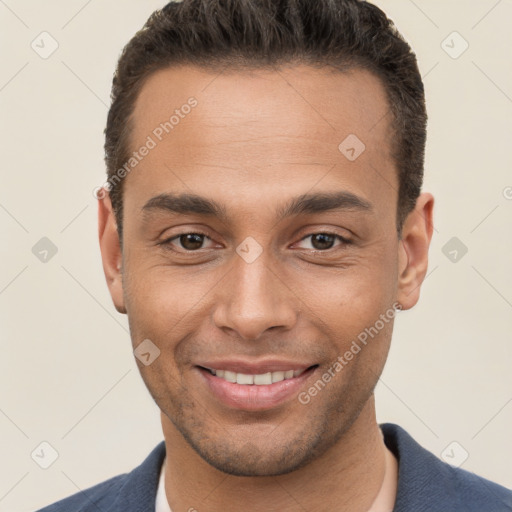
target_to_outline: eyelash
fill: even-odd
[[[343,248],[343,246],[351,245],[351,240],[348,239],[336,233],[331,232],[327,231],[318,231],[320,232],[311,233],[301,238],[301,242],[308,238],[312,237],[320,234],[334,237],[334,242],[339,241],[341,243],[332,247],[328,249],[323,250],[319,249],[306,249],[309,251],[315,253],[329,253],[338,249]]]
[[[180,251],[173,248],[171,242],[178,239],[182,236],[189,235],[200,235],[205,237],[211,240],[211,239],[207,234],[200,231],[193,231],[187,232],[180,233],[159,243],[158,245],[161,245],[168,249],[172,250],[176,252],[197,253],[202,249],[191,251],[180,247]]]
[[[350,245],[352,241],[336,233],[325,231],[320,231],[311,233],[301,238],[300,242],[315,235],[320,235],[318,234],[332,236],[342,244],[324,250],[316,249],[309,249],[310,252],[317,253],[327,253],[334,250],[338,247],[345,245]],[[167,249],[177,252],[183,252],[192,254],[197,253],[202,249],[192,250],[188,250],[184,248],[180,248],[179,250],[173,248],[171,242],[185,235],[198,235],[203,236],[211,240],[211,239],[206,233],[199,231],[195,231],[189,232],[180,233],[157,244],[163,246]]]

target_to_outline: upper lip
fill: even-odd
[[[296,370],[305,370],[314,365],[310,363],[295,362],[287,360],[265,360],[258,362],[250,362],[239,360],[212,360],[203,362],[197,365],[205,368],[219,370],[231,371],[236,373],[251,374],[255,375],[264,374],[270,372]]]

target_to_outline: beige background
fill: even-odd
[[[126,319],[113,308],[102,273],[96,231],[96,203],[91,191],[104,180],[102,144],[112,75],[120,50],[153,10],[165,4],[158,0],[55,0],[39,1],[0,0],[0,33],[3,59],[0,74],[1,173],[0,222],[2,233],[0,279],[1,350],[0,367],[0,511],[28,512],[136,466],[162,438],[158,411],[140,377],[131,350]],[[509,266],[512,259],[512,66],[512,0],[381,0],[377,2],[397,24],[417,53],[426,88],[430,116],[425,189],[436,195],[435,226],[428,276],[417,308],[398,317],[389,361],[377,389],[378,420],[398,423],[439,458],[453,440],[461,445],[447,451],[457,460],[465,450],[470,454],[462,467],[512,488],[512,273]],[[47,470],[40,468],[30,456],[43,440],[51,444],[60,456]],[[60,46],[48,59],[42,59],[30,46],[42,31],[48,31]],[[454,30],[469,43],[469,48],[455,60],[440,45]],[[44,264],[31,251],[40,238],[47,237],[58,247],[58,253]],[[455,264],[441,250],[455,236],[469,249]],[[463,42],[456,34],[446,40],[452,54],[463,48]]]

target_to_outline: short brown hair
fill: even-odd
[[[105,156],[110,194],[121,239],[123,210],[122,194],[123,182],[116,173],[130,157],[129,139],[135,102],[146,79],[154,72],[173,65],[187,64],[219,71],[220,67],[261,69],[287,63],[305,63],[314,66],[332,66],[342,72],[353,67],[367,69],[380,78],[387,92],[394,133],[392,154],[397,166],[399,183],[397,211],[397,229],[400,236],[404,220],[414,207],[422,186],[427,117],[423,84],[414,53],[390,20],[377,6],[361,0],[184,0],[180,2],[173,1],[152,14],[143,27],[128,43],[121,54],[113,80],[110,108],[105,133]]]

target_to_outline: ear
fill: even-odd
[[[427,272],[428,262],[428,252],[433,231],[433,215],[434,197],[429,193],[422,193],[418,198],[414,209],[407,217],[402,228],[402,238],[399,242],[399,257],[398,294],[397,301],[401,304],[403,311],[412,308],[418,301],[420,294],[420,288]]]
[[[101,194],[98,194],[98,220],[99,240],[103,266],[104,271],[107,283],[112,299],[117,311],[121,313],[126,313],[124,301],[122,278],[122,254],[117,225],[108,191],[103,189]]]

